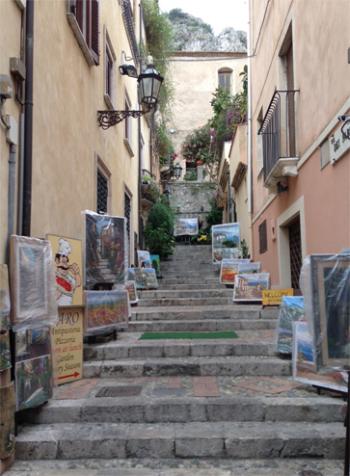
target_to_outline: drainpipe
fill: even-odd
[[[24,112],[25,118],[24,141],[23,181],[22,222],[22,234],[25,236],[30,236],[31,230],[31,216],[32,194],[32,153],[33,131],[33,63],[34,31],[34,0],[27,0],[26,5],[26,25],[25,48],[26,77],[25,84],[25,95]]]
[[[16,149],[17,149],[15,144],[10,144],[9,149],[9,158],[8,162],[9,166],[8,173],[8,221],[7,219],[8,227],[8,237],[15,233],[15,206],[16,184]]]
[[[251,72],[252,52],[252,31],[251,22],[252,8],[252,4],[251,0],[249,2],[249,12],[248,35],[247,43],[248,55],[248,114],[247,121],[248,125],[247,132],[248,136],[247,145],[247,153],[248,175],[247,187],[248,203],[248,214],[250,217],[250,227],[251,247],[253,248],[252,224],[253,214],[253,181],[252,158],[252,89],[251,80],[252,76]],[[253,255],[253,250],[251,249],[249,254]]]
[[[139,241],[138,245],[139,249],[143,249],[143,231],[141,215],[141,176],[142,172],[141,167],[141,119],[139,116],[138,121],[138,198],[137,196],[138,202],[138,241]],[[139,6],[139,40],[140,46],[142,41],[142,6],[140,1]],[[139,60],[140,62],[140,72],[142,72],[142,61],[141,56]]]

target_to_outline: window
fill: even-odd
[[[69,22],[80,46],[89,64],[99,64],[99,5],[98,0],[68,0],[68,12],[67,14]]]
[[[232,70],[228,68],[223,68],[219,70],[218,75],[218,86],[223,89],[230,93],[231,93],[232,81]]]
[[[98,168],[97,171],[97,212],[107,213],[108,209],[109,181],[108,177],[106,175],[102,170],[103,169]]]
[[[104,93],[105,101],[107,105],[110,109],[114,109],[115,93],[116,88],[115,85],[115,66],[116,56],[113,48],[107,31],[105,31],[105,75],[104,73],[105,79],[105,89]]]
[[[259,226],[259,230],[258,228],[259,234],[259,253],[262,254],[266,252],[267,250],[267,231],[266,220],[264,220]]]

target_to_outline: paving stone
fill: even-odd
[[[215,377],[193,377],[193,395],[197,397],[215,397],[220,396],[219,387],[218,389],[217,381]]]

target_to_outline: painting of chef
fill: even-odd
[[[83,297],[82,294],[82,279],[81,275],[82,269],[82,248],[81,241],[74,239],[53,235],[48,235],[47,238],[51,243],[56,269],[56,297],[58,306],[81,306]]]

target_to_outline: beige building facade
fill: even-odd
[[[149,117],[129,118],[106,130],[99,127],[97,112],[101,110],[118,110],[139,109],[136,79],[120,74],[119,65],[130,62],[140,71],[139,43],[146,40],[139,2],[127,0],[77,0],[36,0],[34,5],[32,177],[30,235],[41,238],[50,233],[83,239],[83,210],[88,209],[128,218],[130,260],[132,264],[139,234],[139,213],[141,206],[139,177],[142,169],[154,172],[155,164],[150,152],[151,130]],[[10,57],[19,58],[25,65],[25,32],[23,26],[26,14],[26,0],[1,0],[0,33],[1,37],[0,74],[6,74],[15,88],[16,76],[10,72]],[[6,131],[3,126],[0,131],[1,171],[1,229],[0,256],[3,263],[7,239],[7,196],[9,144],[6,140]],[[22,234],[23,197],[21,184],[23,180],[23,164],[26,159],[23,143],[23,131],[19,128],[18,133],[16,186],[15,233]],[[2,113],[13,115],[18,125],[23,110],[19,101],[14,96],[3,104]]]
[[[252,213],[253,259],[262,262],[263,268],[271,273],[272,285],[299,288],[299,275],[303,258],[310,253],[336,253],[350,246],[350,141],[342,131],[350,127],[338,118],[350,113],[349,51],[350,41],[350,3],[346,0],[280,0],[276,2],[269,0],[251,0],[250,5],[250,118],[249,169],[252,188],[249,192],[249,205]]]

